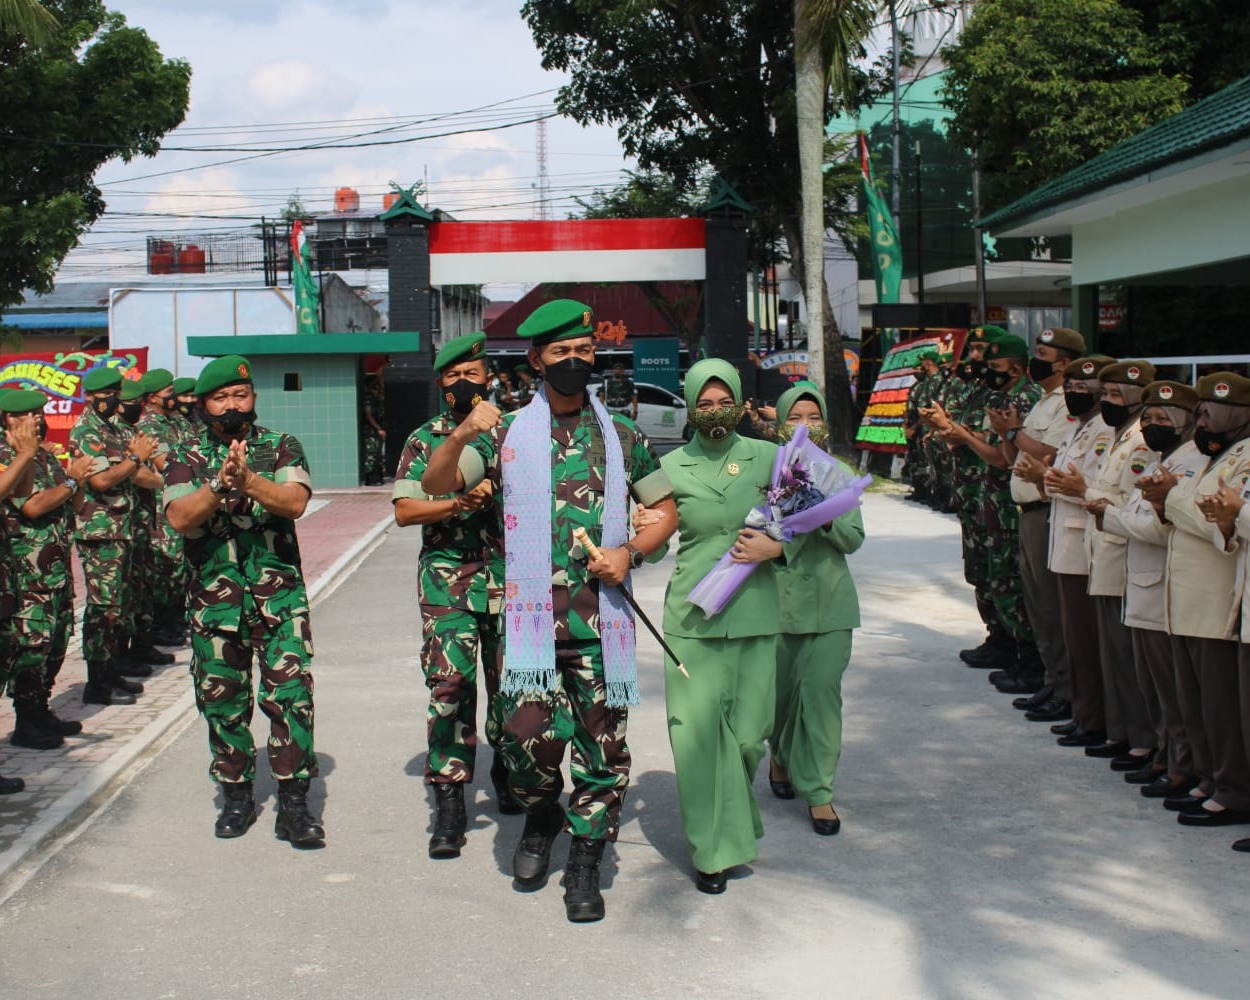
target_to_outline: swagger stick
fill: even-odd
[[[690,678],[684,666],[657,629],[640,607],[631,593],[626,587],[620,586],[622,594],[637,616],[649,630],[664,651],[674,663],[678,671],[684,676]],[[592,559],[599,559],[602,551],[592,542],[584,528],[578,527],[573,532],[575,540],[580,543]]]

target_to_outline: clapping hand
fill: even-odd
[[[1231,536],[1234,523],[1245,502],[1239,493],[1226,484],[1220,476],[1217,480],[1218,486],[1216,492],[1208,496],[1198,498],[1197,505],[1208,521],[1217,525],[1227,538]]]
[[[1176,476],[1167,468],[1160,466],[1151,475],[1140,478],[1136,484],[1145,500],[1158,510],[1162,510],[1168,494],[1178,481]]]
[[[219,475],[222,484],[233,490],[243,490],[253,474],[248,464],[247,457],[247,446],[245,441],[237,440],[230,443],[228,456],[222,466]]]
[[[1079,499],[1083,498],[1087,489],[1086,481],[1075,465],[1069,463],[1066,470],[1051,468],[1045,472],[1044,479],[1046,490],[1053,494],[1058,494]]]
[[[1045,474],[1051,466],[1054,456],[1047,456],[1046,460],[1040,461],[1022,450],[1017,455],[1012,471],[1023,480],[1041,488],[1044,484]]]

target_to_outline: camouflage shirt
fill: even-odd
[[[421,604],[495,614],[501,609],[504,568],[501,514],[497,505],[489,504],[478,511],[455,515],[447,520],[422,526],[422,547],[419,559],[419,583]],[[457,425],[448,414],[440,414],[414,431],[405,444],[399,461],[393,493],[393,498],[446,499],[451,497],[428,497],[419,485],[432,453]],[[495,447],[490,437],[481,434],[469,445],[481,456],[484,466],[493,462]]]
[[[987,442],[997,448],[1002,440],[993,430],[988,414],[988,410],[1014,407],[1021,421],[1045,393],[1040,385],[1024,375],[1014,384],[1003,390],[991,390],[986,401],[986,410],[981,427]],[[1005,503],[1012,503],[1010,492],[1011,469],[1002,469],[983,463],[982,475],[987,494]]]
[[[309,610],[294,521],[274,515],[239,491],[234,491],[220,503],[210,519],[185,534],[185,550],[191,573],[189,588],[189,609],[194,630],[201,635],[240,631],[245,592],[249,593],[260,617],[269,627]],[[217,473],[228,456],[229,445],[207,430],[201,437],[184,443],[171,453],[166,466],[163,506],[197,491]],[[302,445],[294,437],[255,426],[247,439],[248,463],[252,471],[280,484],[298,481],[311,489],[311,480]]]
[[[74,518],[72,506],[68,499],[33,521],[21,516],[20,511],[30,497],[10,497],[0,508],[4,533],[8,536],[15,582],[24,593],[56,594],[70,583],[69,557]],[[34,474],[31,495],[65,484],[67,478],[63,468],[54,456],[40,448],[34,462]],[[7,465],[12,451],[0,457],[0,467]]]
[[[551,450],[552,514],[552,584],[556,643],[599,640],[598,625],[599,581],[587,571],[580,547],[575,545],[573,530],[583,526],[594,543],[601,543],[604,510],[606,453],[603,437],[593,413],[587,405],[579,414],[566,417],[552,416]],[[644,434],[630,419],[613,414],[613,423],[622,448],[626,479],[632,489],[644,479],[659,472],[659,462]],[[516,415],[507,414],[491,436],[498,451],[485,466],[499,505],[502,497],[502,456],[508,430]]]
[[[126,477],[109,490],[97,491],[87,482],[83,483],[86,499],[78,513],[74,535],[76,539],[93,541],[131,537],[133,512],[136,496],[132,477]],[[70,451],[72,458],[87,454],[97,460],[92,476],[106,470],[111,465],[130,461],[126,456],[133,431],[117,417],[107,422],[89,407],[83,412],[70,431]]]
[[[619,409],[632,408],[633,399],[636,394],[636,388],[633,380],[625,376],[609,376],[605,383],[605,406]]]
[[[178,418],[146,408],[136,427],[140,432],[158,440],[155,456],[168,455],[184,440],[184,430],[178,426]],[[141,509],[150,514],[150,530],[165,543],[162,547],[177,546],[180,536],[168,523],[156,490],[147,490],[136,486]],[[144,506],[150,502],[150,511]]]

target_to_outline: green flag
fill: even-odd
[[[297,219],[293,223],[291,233],[292,263],[292,273],[296,304],[297,334],[316,334],[320,332],[319,315],[319,298],[318,289],[311,272],[306,253],[307,242],[301,221]]]
[[[901,249],[892,216],[875,184],[864,133],[860,132],[862,178],[866,196],[868,220],[870,229],[874,278],[876,284],[877,302],[884,303],[898,303],[902,274],[902,260]]]

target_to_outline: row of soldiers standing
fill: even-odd
[[[181,537],[167,524],[158,498],[166,455],[181,442],[199,434],[193,379],[176,379],[165,369],[153,369],[140,378],[125,378],[117,367],[99,366],[82,382],[88,405],[71,429],[69,466],[63,465],[48,441],[44,411],[49,399],[39,389],[7,389],[0,396],[6,431],[0,442],[0,574],[5,580],[0,617],[0,681],[14,701],[15,723],[9,742],[28,749],[53,749],[82,730],[81,722],[61,718],[52,711],[50,698],[66,655],[74,623],[74,585],[70,545],[77,546],[86,593],[81,644],[88,668],[83,702],[102,705],[134,704],[154,666],[172,663],[175,657],[155,646],[182,646],[185,635],[186,572]],[[21,791],[22,779],[0,779],[0,793]]]

